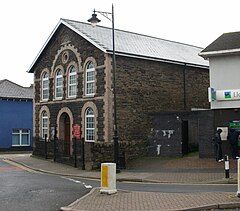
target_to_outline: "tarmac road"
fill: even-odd
[[[240,207],[240,198],[236,197],[236,190],[229,192],[225,192],[227,187],[234,188],[234,185],[222,185],[231,183],[237,185],[236,160],[230,160],[230,179],[224,178],[224,162],[219,163],[211,159],[199,159],[197,155],[174,159],[150,158],[146,158],[133,163],[133,168],[126,169],[116,176],[118,181],[152,182],[182,184],[182,188],[186,192],[186,187],[190,184],[197,184],[202,187],[206,184],[215,188],[219,183],[219,187],[223,187],[223,191],[197,192],[193,193],[173,192],[152,192],[156,185],[151,186],[151,192],[143,191],[130,191],[122,190],[118,187],[118,192],[112,195],[100,194],[99,189],[93,188],[87,195],[60,209],[66,211],[75,210],[96,210],[100,211],[113,210],[182,210],[210,210],[230,208],[234,210]],[[81,179],[86,178],[99,179],[102,175],[97,171],[85,171],[55,162],[51,160],[39,159],[28,154],[17,154],[15,155],[5,154],[0,155],[0,156],[23,166],[39,172],[45,172],[63,177],[60,179],[68,180],[73,183],[85,182]],[[71,177],[77,178],[78,182],[70,179],[65,179]],[[127,183],[117,183],[121,185]],[[98,187],[100,183],[98,179]]]
[[[57,176],[45,174],[38,173],[30,170],[21,166],[13,165],[4,161],[0,158],[0,187],[1,185],[0,194],[0,210],[9,211],[17,211],[21,210],[36,211],[59,210],[63,206],[71,203],[80,197],[88,193],[92,189],[86,188],[86,184],[80,183],[76,183],[70,180]]]

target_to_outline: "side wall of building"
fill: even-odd
[[[209,86],[209,77],[208,69],[204,69],[182,65],[173,64],[146,60],[123,57],[117,57],[117,106],[120,142],[126,142],[130,141],[138,145],[137,150],[130,152],[129,147],[125,149],[127,159],[130,159],[139,155],[140,154],[146,154],[149,143],[149,134],[151,134],[151,118],[149,117],[149,113],[176,111],[189,111],[193,108],[209,108],[209,104],[207,98],[207,89]]]
[[[211,87],[215,90],[239,90],[239,80],[240,74],[239,70],[240,62],[240,55],[225,55],[223,56],[212,57],[209,59],[210,63],[210,75],[211,83],[210,81]],[[239,108],[239,100],[235,100],[219,101],[216,100],[211,102],[211,109],[215,109],[234,108]]]
[[[9,99],[9,100],[2,99],[0,102],[1,119],[0,124],[0,149],[8,149],[12,148],[12,135],[13,129],[26,129],[30,130],[30,148],[32,145],[32,137],[33,129],[32,131],[33,119],[33,111],[32,102],[30,101],[23,101],[13,100]]]

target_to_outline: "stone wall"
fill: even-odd
[[[210,110],[208,111],[200,111],[198,112],[199,124],[199,157],[201,158],[205,158],[214,157],[215,154],[214,147],[213,139],[215,131],[214,126],[214,111]]]
[[[129,148],[126,151],[126,156],[131,159],[135,156],[146,155],[148,147],[148,136],[151,131],[151,124],[152,120],[148,115],[152,113],[175,111],[189,111],[193,108],[209,108],[207,89],[209,85],[208,69],[204,69],[181,65],[172,64],[124,57],[117,57],[117,109],[120,141],[126,142],[128,141],[135,142],[145,147],[145,149],[141,147],[138,155],[128,152]],[[178,155],[181,150],[177,149],[173,154]],[[173,144],[179,145],[177,142]]]

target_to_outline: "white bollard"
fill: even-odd
[[[238,166],[237,164],[238,171],[237,175],[238,181],[238,186],[237,195],[236,193],[237,197],[240,197],[240,160],[239,158],[237,162]]]
[[[102,193],[113,194],[117,192],[116,185],[116,164],[114,163],[102,163],[101,166],[101,186],[100,193]]]
[[[225,163],[225,178],[229,178],[230,177],[229,172],[229,159],[228,155],[225,155],[225,159],[224,157]]]

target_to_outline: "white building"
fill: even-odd
[[[208,59],[210,68],[209,69],[210,82],[209,95],[209,99],[211,107],[214,111],[214,119],[215,127],[225,127],[226,130],[229,125],[229,121],[240,120],[240,114],[239,110],[240,106],[240,32],[232,32],[230,33],[224,33],[202,51],[201,51],[199,55],[206,59]]]
[[[211,109],[239,108],[240,106],[240,32],[234,32],[232,33],[226,33],[222,35],[202,51],[199,55],[205,58],[205,59],[209,59],[210,69],[210,86],[212,89],[212,94],[216,93],[216,96],[209,96],[211,101]]]

